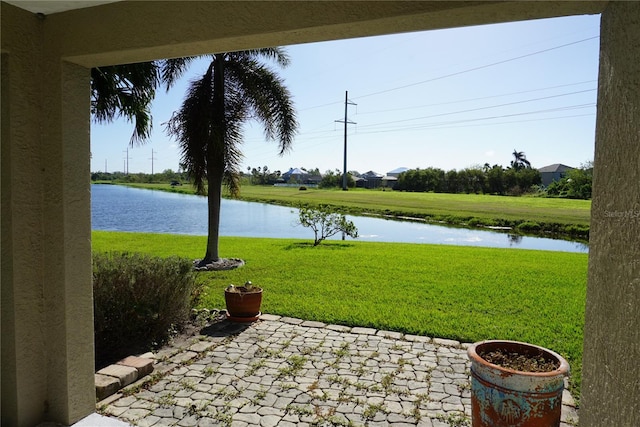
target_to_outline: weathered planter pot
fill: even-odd
[[[260,310],[262,298],[262,288],[255,288],[247,293],[243,287],[239,287],[234,291],[225,290],[225,298],[227,313],[227,318],[232,321],[241,322],[251,322],[257,320],[261,314]]]
[[[564,379],[569,374],[569,366],[565,359],[553,351],[534,345],[513,341],[496,341],[479,342],[472,345],[467,352],[471,362],[471,383],[472,427],[556,427],[560,425]],[[548,372],[524,372],[506,368],[487,362],[478,354],[499,349],[526,355],[541,355],[547,360],[557,361],[559,366],[556,370]]]

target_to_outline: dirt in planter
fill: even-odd
[[[524,372],[549,372],[559,368],[560,364],[557,360],[551,359],[546,359],[542,353],[534,354],[525,354],[512,352],[502,349],[478,353],[483,359],[490,363],[506,368]]]

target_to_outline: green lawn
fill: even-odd
[[[243,185],[240,196],[242,200],[263,202],[288,206],[328,204],[353,214],[370,214],[415,217],[455,224],[493,225],[517,227],[522,222],[538,224],[543,231],[552,232],[584,239],[589,229],[591,201],[536,197],[515,197],[488,195],[402,192],[354,189],[348,191],[313,189],[301,191],[296,188],[284,187]],[[127,184],[136,187],[188,193],[193,193],[192,187],[188,185],[172,188],[167,184]]]
[[[420,216],[426,215],[494,218],[589,225],[591,201],[535,197],[515,197],[467,194],[427,193],[383,191],[377,191],[358,189],[346,191],[309,189],[301,192],[297,188],[262,186],[244,186],[241,190],[241,198],[280,201],[287,203],[296,203],[300,201],[313,204],[330,204],[349,207],[355,207],[367,210],[414,213]]]
[[[265,289],[263,312],[339,324],[363,326],[472,342],[487,339],[511,339],[529,342],[553,349],[567,358],[572,368],[572,392],[579,395],[587,267],[587,254],[416,244],[329,241],[313,248],[310,240],[220,237],[221,256],[243,258],[247,265],[234,271],[201,273],[207,287],[201,306],[212,308],[224,308],[223,290],[230,282],[237,285],[249,280]],[[105,232],[94,231],[93,249],[99,251],[113,250],[142,252],[160,256],[177,255],[195,259],[203,255],[207,237],[194,236]]]

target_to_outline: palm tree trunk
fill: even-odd
[[[224,148],[226,127],[225,120],[224,54],[219,54],[214,57],[212,114],[212,133],[207,145],[208,215],[208,237],[206,254],[200,264],[207,264],[219,260],[219,233],[220,211],[225,160]]]
[[[207,191],[208,199],[208,232],[207,247],[205,256],[201,263],[205,265],[219,260],[219,230],[222,189],[222,173],[217,173],[212,167],[208,167],[209,171],[208,187]]]

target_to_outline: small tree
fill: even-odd
[[[314,231],[314,246],[318,245],[327,238],[341,232],[350,237],[354,238],[358,238],[358,230],[352,221],[347,220],[345,215],[332,210],[330,206],[321,205],[316,208],[304,207],[299,207],[299,218],[298,225],[310,228]]]

